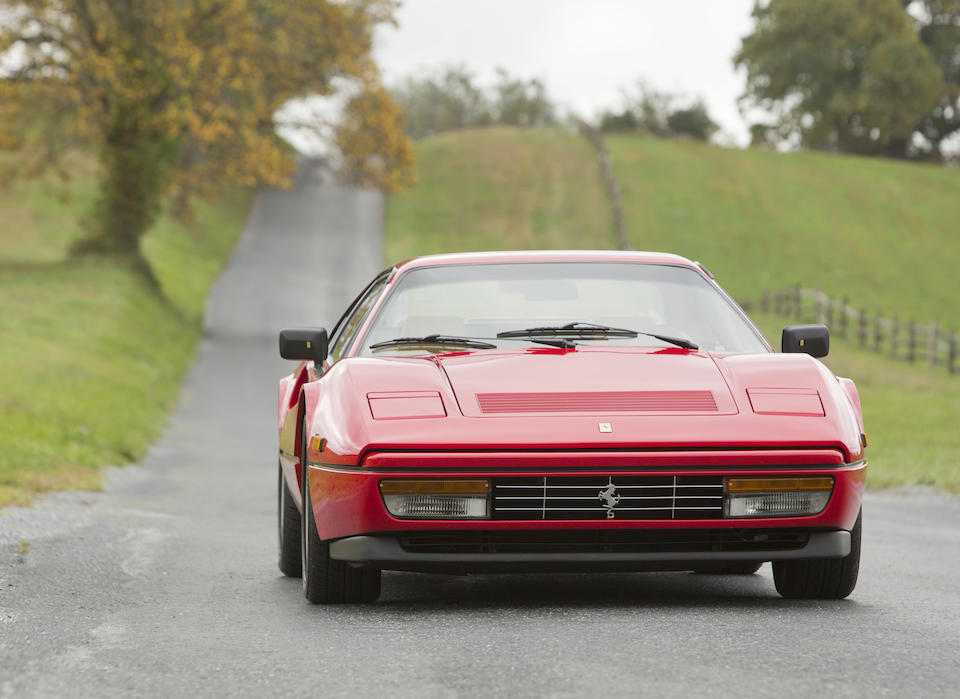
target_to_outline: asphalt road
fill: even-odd
[[[769,566],[746,578],[681,574],[449,577],[385,573],[382,599],[371,606],[315,607],[303,601],[299,581],[283,578],[275,567],[276,381],[288,366],[276,356],[275,331],[284,324],[332,324],[337,313],[379,267],[382,203],[377,195],[324,185],[308,163],[293,191],[262,193],[233,260],[210,297],[207,334],[166,434],[139,466],[112,470],[103,493],[68,493],[46,497],[34,508],[0,512],[0,696],[539,696],[641,696],[689,694],[708,696],[960,696],[960,499],[921,491],[867,496],[860,584],[850,599],[840,602],[786,602],[775,594]]]

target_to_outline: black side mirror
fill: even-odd
[[[304,360],[312,360],[319,366],[327,356],[328,348],[328,336],[326,328],[297,328],[280,330],[279,339],[279,349],[281,357],[285,359]]]
[[[819,324],[787,326],[783,329],[782,336],[781,351],[785,353],[806,353],[814,357],[822,357],[827,356],[829,349],[829,331],[826,325]]]

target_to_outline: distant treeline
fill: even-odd
[[[605,132],[642,131],[657,137],[684,136],[706,141],[720,128],[710,116],[702,98],[689,99],[677,94],[655,89],[642,79],[638,79],[634,90],[624,90],[622,94],[622,107],[618,110],[603,111],[599,121],[599,128]]]
[[[432,74],[419,77],[409,77],[390,89],[393,99],[406,113],[405,131],[411,138],[420,139],[439,132],[496,125],[545,126],[557,123],[556,107],[549,98],[542,82],[536,79],[526,80],[509,75],[505,69],[498,69],[495,82],[490,89],[478,87],[474,76],[464,67],[451,66]]]
[[[740,98],[741,109],[750,120],[753,146],[814,150],[939,161],[948,156],[960,156],[960,0],[769,0],[757,3],[753,11],[754,25],[731,60],[746,73],[746,90]],[[433,75],[408,79],[391,90],[395,100],[407,111],[407,134],[417,139],[441,131],[498,124],[529,126],[557,123],[559,110],[540,81],[515,78],[500,69],[492,89],[479,88],[471,74],[463,68],[448,68]],[[603,110],[593,125],[604,131],[640,131],[660,137],[681,135],[707,141],[718,129],[701,99],[659,91],[640,79],[633,90],[624,91],[619,108]]]
[[[560,110],[549,95],[543,81],[512,76],[503,68],[498,69],[493,85],[488,88],[481,87],[473,74],[463,67],[451,66],[427,75],[407,78],[390,89],[393,99],[406,113],[406,132],[411,138],[420,139],[436,133],[467,128],[478,128],[495,125],[529,126],[549,126],[560,122]],[[644,81],[639,81],[635,92],[624,92],[622,109],[603,111],[596,126],[605,131],[645,131],[656,136],[685,135],[706,141],[717,129],[702,100],[684,101],[680,96],[651,89]]]

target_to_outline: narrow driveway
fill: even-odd
[[[707,696],[958,696],[960,687],[960,500],[923,491],[867,497],[861,584],[845,602],[790,602],[776,597],[768,565],[749,578],[679,574],[451,577],[385,573],[382,601],[370,606],[314,607],[303,601],[298,581],[281,577],[275,565],[276,381],[289,366],[276,356],[276,330],[287,324],[333,324],[337,312],[380,267],[383,204],[378,195],[324,184],[316,166],[306,162],[294,190],[261,194],[235,256],[210,297],[206,336],[167,432],[140,465],[110,472],[104,492],[49,495],[36,508],[0,513],[0,696],[537,696],[645,696],[689,694]]]

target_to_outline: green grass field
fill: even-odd
[[[389,264],[418,255],[440,252],[505,249],[565,248],[575,241],[574,247],[603,249],[613,245],[612,220],[599,169],[589,144],[577,136],[560,129],[522,129],[501,127],[488,130],[445,133],[418,144],[417,187],[389,198],[388,233],[385,243],[385,256]]]
[[[836,299],[848,295],[855,305],[950,326],[958,323],[960,303],[960,207],[960,172],[931,166],[820,154],[782,154],[765,151],[734,151],[694,142],[618,136],[607,139],[623,194],[624,213],[633,248],[674,252],[703,261],[734,296],[747,299],[798,284],[821,288]],[[491,129],[443,134],[420,143],[419,186],[389,200],[386,247],[389,262],[424,253],[485,249],[565,248],[610,248],[614,244],[607,201],[594,154],[580,137],[560,130]],[[960,375],[949,376],[944,369],[914,366],[866,352],[834,338],[832,354],[825,361],[836,373],[854,378],[861,393],[869,442],[871,487],[925,484],[960,493]],[[784,320],[763,315],[757,319],[776,347]]]
[[[70,243],[82,234],[74,214],[90,205],[93,195],[92,170],[79,163],[79,176],[68,188],[56,194],[47,183],[19,183],[0,193],[0,378],[0,506],[29,503],[36,491],[99,487],[101,467],[139,460],[162,430],[200,336],[200,320],[208,290],[241,232],[250,200],[249,193],[236,193],[215,206],[199,206],[195,220],[187,226],[165,216],[148,234],[143,247],[169,301],[128,270],[104,261],[67,259]]]
[[[849,297],[855,306],[923,322],[958,323],[960,315],[960,231],[960,171],[927,165],[815,153],[784,154],[762,150],[736,151],[690,141],[659,140],[629,136],[608,137],[616,177],[622,186],[625,218],[632,248],[674,252],[703,262],[736,298],[754,298],[798,284],[808,288],[822,287],[833,298]]]

